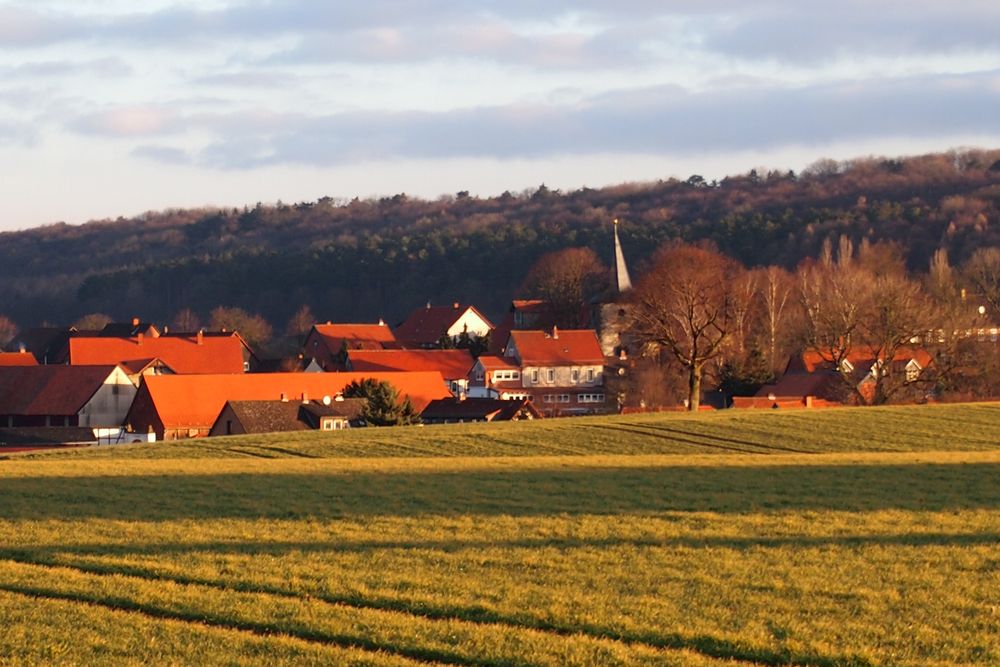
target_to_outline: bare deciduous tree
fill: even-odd
[[[699,409],[702,377],[706,363],[718,356],[732,330],[734,305],[734,286],[743,270],[737,263],[713,250],[676,243],[661,249],[654,259],[652,267],[643,277],[633,292],[633,332],[639,339],[666,350],[684,367],[688,376],[688,409],[694,411]]]
[[[569,248],[545,254],[537,260],[528,273],[521,289],[526,296],[542,299],[549,303],[557,325],[567,328],[578,328],[581,324],[580,319],[590,298],[607,287],[608,269],[602,263],[594,251],[588,248]]]

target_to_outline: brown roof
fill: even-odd
[[[490,398],[448,398],[432,401],[421,414],[422,419],[430,421],[454,421],[463,420],[508,421],[512,419],[523,409],[527,409],[534,418],[540,418],[541,414],[534,407],[528,399],[521,399],[505,400]]]
[[[69,341],[69,360],[72,365],[114,364],[158,358],[177,374],[199,374],[244,373],[244,343],[240,337],[231,335],[219,336],[168,336],[134,338],[90,337],[72,337]]]
[[[456,303],[446,306],[432,306],[428,304],[424,307],[414,310],[407,319],[396,328],[396,335],[399,340],[407,344],[418,345],[435,345],[447,331],[470,309],[492,329],[492,323],[473,306]]]
[[[227,401],[228,405],[247,433],[261,433],[306,430],[315,427],[310,417],[336,416],[351,419],[357,418],[364,406],[366,399],[343,399],[331,401],[329,406],[317,401],[304,402],[293,400],[284,401],[278,400],[253,400],[245,401],[239,400]]]
[[[439,371],[447,381],[466,377],[474,363],[471,353],[465,349],[441,350],[354,350],[348,352],[350,369],[356,372],[367,371]]]
[[[0,352],[0,367],[33,366],[38,365],[37,361],[31,353],[27,352]]]
[[[531,331],[515,330],[511,332],[510,337],[516,349],[522,365],[540,365],[544,366],[567,365],[602,365],[605,361],[595,330],[559,330],[555,328],[551,331]]]
[[[0,368],[0,414],[7,415],[42,416],[52,415],[65,416],[77,414],[116,369],[114,365],[85,366],[41,365],[33,366]]]
[[[304,393],[307,399],[340,394],[349,383],[367,378],[387,381],[399,391],[400,395],[409,397],[415,410],[419,412],[432,400],[449,396],[443,377],[437,372],[394,372],[384,373],[370,372],[356,373],[280,373],[225,375],[174,375],[144,376],[128,419],[139,431],[149,426],[144,420],[152,416],[145,412],[145,406],[151,403],[165,428],[210,428],[227,401],[242,400],[280,400],[283,395],[290,400],[301,400]]]

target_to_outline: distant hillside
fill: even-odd
[[[541,186],[536,192],[483,199],[462,194],[429,202],[404,196],[342,202],[324,198],[316,202],[225,210],[175,210],[76,226],[60,224],[0,235],[0,310],[23,327],[43,322],[66,323],[93,311],[124,319],[135,314],[157,321],[168,321],[185,306],[204,316],[216,305],[238,306],[262,314],[280,328],[305,303],[321,319],[356,320],[384,317],[392,323],[423,302],[470,301],[499,317],[532,263],[544,252],[568,246],[589,246],[610,262],[610,220],[620,218],[622,241],[630,262],[637,265],[664,241],[712,239],[722,250],[749,265],[776,264],[791,266],[817,253],[824,239],[842,234],[901,243],[913,268],[925,269],[933,250],[943,246],[957,263],[978,247],[1000,244],[1000,154],[1000,150],[941,154],[904,159],[864,159],[841,163],[821,161],[802,174],[778,172],[742,175],[711,184],[698,177],[560,193]]]

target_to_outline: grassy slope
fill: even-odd
[[[1000,407],[983,405],[790,413],[649,416],[234,439],[139,448],[75,451],[0,462],[0,661],[117,663],[141,652],[159,662],[237,663],[490,664],[996,664],[1000,659],[1000,556]]]

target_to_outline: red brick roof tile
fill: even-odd
[[[432,349],[430,350],[353,350],[348,352],[350,368],[355,372],[372,371],[438,371],[448,381],[466,377],[474,363],[471,353],[465,349],[442,350]]]
[[[69,343],[69,360],[72,365],[115,364],[153,358],[158,358],[177,374],[199,374],[244,373],[244,345],[241,338],[233,335],[223,336],[169,336],[130,338],[91,337],[70,338]]]

